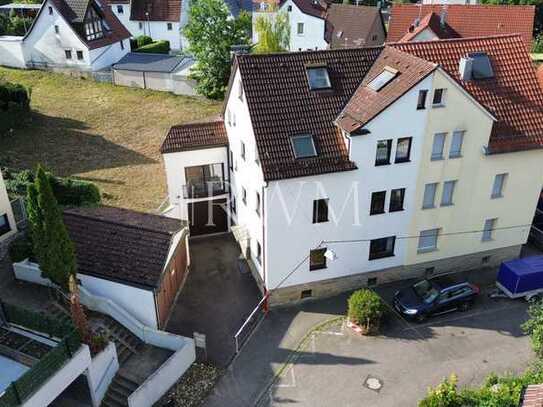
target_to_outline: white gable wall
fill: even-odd
[[[305,14],[296,6],[292,0],[288,0],[281,6],[280,10],[288,13],[290,25],[290,50],[293,51],[313,49],[328,49],[329,47],[324,38],[325,28],[325,21],[324,19]],[[304,23],[304,34],[298,34],[298,23]],[[290,5],[291,11],[287,12]]]
[[[130,51],[130,44],[128,39],[122,41],[122,47],[121,42],[117,42],[107,46],[100,48],[89,50],[89,54],[90,64],[93,71],[103,69],[112,65],[116,63]]]
[[[366,126],[370,134],[351,137],[351,158],[357,164],[358,170],[270,182],[266,192],[267,287],[271,290],[305,258],[305,263],[282,284],[281,288],[289,286],[356,274],[403,265],[406,255],[406,240],[397,240],[393,257],[374,260],[369,260],[369,242],[323,245],[336,253],[338,259],[328,262],[326,269],[310,271],[307,255],[323,241],[358,239],[374,239],[392,236],[407,236],[413,214],[418,169],[424,136],[427,110],[416,110],[419,89],[431,89],[431,75],[403,96]],[[394,164],[397,138],[412,137],[411,162]],[[329,222],[312,224],[313,199],[329,198]],[[377,140],[393,139],[390,165],[375,166]],[[372,192],[387,191],[385,214],[369,216]],[[389,213],[390,190],[405,187],[404,211]],[[333,221],[332,212],[336,215],[337,223]]]
[[[411,40],[412,42],[425,41],[430,41],[439,40],[439,38],[430,28],[426,28],[426,29],[422,31],[418,34]]]

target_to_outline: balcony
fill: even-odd
[[[223,181],[210,181],[202,183],[190,183],[186,185],[183,185],[182,192],[183,190],[183,198],[185,199],[206,198],[221,195],[227,193],[228,189],[226,183]]]

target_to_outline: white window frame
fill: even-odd
[[[432,107],[434,108],[443,107],[445,106],[445,102],[447,90],[446,88],[436,88],[433,93],[432,96]],[[441,97],[440,102],[434,102],[436,93],[437,91],[441,91]]]
[[[297,25],[297,35],[299,36],[303,36],[304,34],[305,28],[305,24],[302,22],[298,22]],[[301,27],[301,32],[300,30]]]
[[[496,199],[503,198],[503,193],[508,176],[508,173],[501,173],[495,175],[494,180],[492,187],[491,194],[491,199]],[[499,185],[499,189],[498,191],[496,190]],[[501,180],[500,182],[498,181]]]
[[[431,157],[431,161],[439,161],[444,159],[445,143],[446,145],[447,133],[445,132],[439,132],[434,134],[434,136],[432,146]],[[440,138],[442,139],[439,154],[436,151],[437,142]]]
[[[445,206],[453,206],[454,204],[454,194],[457,183],[457,180],[450,180],[444,182],[442,192],[442,197],[440,206],[444,207]]]
[[[498,218],[490,218],[485,220],[485,222],[483,226],[483,230],[481,240],[482,242],[486,242],[493,241],[494,239],[494,233],[493,233],[496,228],[496,223],[497,225]]]
[[[435,251],[437,250],[439,233],[440,229],[438,228],[432,229],[424,230],[419,233],[419,238],[417,248],[417,253],[425,253]],[[424,244],[427,240],[432,244]]]
[[[422,209],[431,209],[436,207],[436,206],[435,202],[437,193],[438,183],[428,183],[425,185],[423,197]],[[426,205],[428,190],[433,186],[432,201],[431,205]]]
[[[449,153],[449,158],[458,158],[462,157],[462,150],[465,132],[464,130],[456,130],[452,133],[451,142]],[[453,148],[458,147],[457,150]]]

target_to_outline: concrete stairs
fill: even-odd
[[[128,407],[128,398],[139,386],[139,384],[125,373],[119,371],[112,381],[104,398],[101,404],[101,407]]]
[[[106,317],[105,320],[106,332],[110,339],[114,341],[116,347],[119,364],[122,367],[127,360],[134,354],[138,353],[138,349],[143,343],[141,340],[120,324],[114,320]]]

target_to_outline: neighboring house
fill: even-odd
[[[0,243],[5,240],[9,237],[13,235],[17,231],[16,222],[13,213],[11,205],[2,175],[0,170]]]
[[[503,260],[517,257],[527,237],[543,182],[543,96],[520,34],[484,38],[395,44],[391,46],[263,55],[237,55],[224,108],[224,121],[178,126],[170,131],[162,147],[168,181],[171,217],[176,213],[198,230],[212,224],[219,196],[231,219],[228,229],[234,231],[263,291],[271,291],[273,304],[332,293],[391,280],[497,265]],[[196,185],[208,186],[197,196],[182,194],[194,177]],[[190,216],[190,208],[201,204],[199,216]],[[227,182],[230,189],[213,187]]]
[[[159,54],[137,53],[129,53],[113,66],[113,82],[117,85],[172,92],[176,94],[185,95],[196,95],[196,85],[195,81],[189,78],[190,70],[194,63],[194,60],[188,57]]]
[[[149,36],[154,40],[164,40],[169,41],[171,49],[175,50],[179,50],[187,46],[186,41],[181,31],[188,21],[189,0],[107,0],[113,12],[130,32],[133,38],[143,35]]]
[[[13,36],[0,36],[0,65],[21,68],[34,68],[65,69],[81,71],[96,71],[107,68],[120,59],[130,50],[129,38],[130,34],[105,5],[98,0],[46,0],[43,4],[27,34],[21,37]]]
[[[13,3],[8,4],[0,5],[0,15],[3,14],[8,16],[11,14],[32,18],[36,16],[38,12],[41,7],[41,4],[35,4]]]
[[[393,4],[388,27],[387,42],[393,42],[422,41],[433,40],[490,36],[517,33],[521,34],[528,50],[531,50],[535,10],[535,6],[505,5],[466,5],[454,4],[450,5],[430,4],[421,5],[417,4]]]
[[[440,4],[449,5],[453,4],[468,5],[473,5],[480,4],[480,0],[422,0],[422,4]]]
[[[380,45],[384,43],[386,35],[384,24],[378,7],[346,5],[306,0],[285,0],[278,7],[279,12],[288,13],[290,26],[290,51],[323,49]],[[267,10],[273,9],[267,1],[260,3],[255,3],[255,11],[253,15],[253,42],[258,42],[258,34],[254,27],[257,16],[273,16],[276,12]]]
[[[112,207],[99,207],[97,208],[79,208],[64,210],[64,221],[76,250],[78,277],[83,287],[93,294],[109,298],[128,311],[141,322],[150,328],[163,328],[175,299],[185,280],[188,264],[188,231],[179,220]]]

